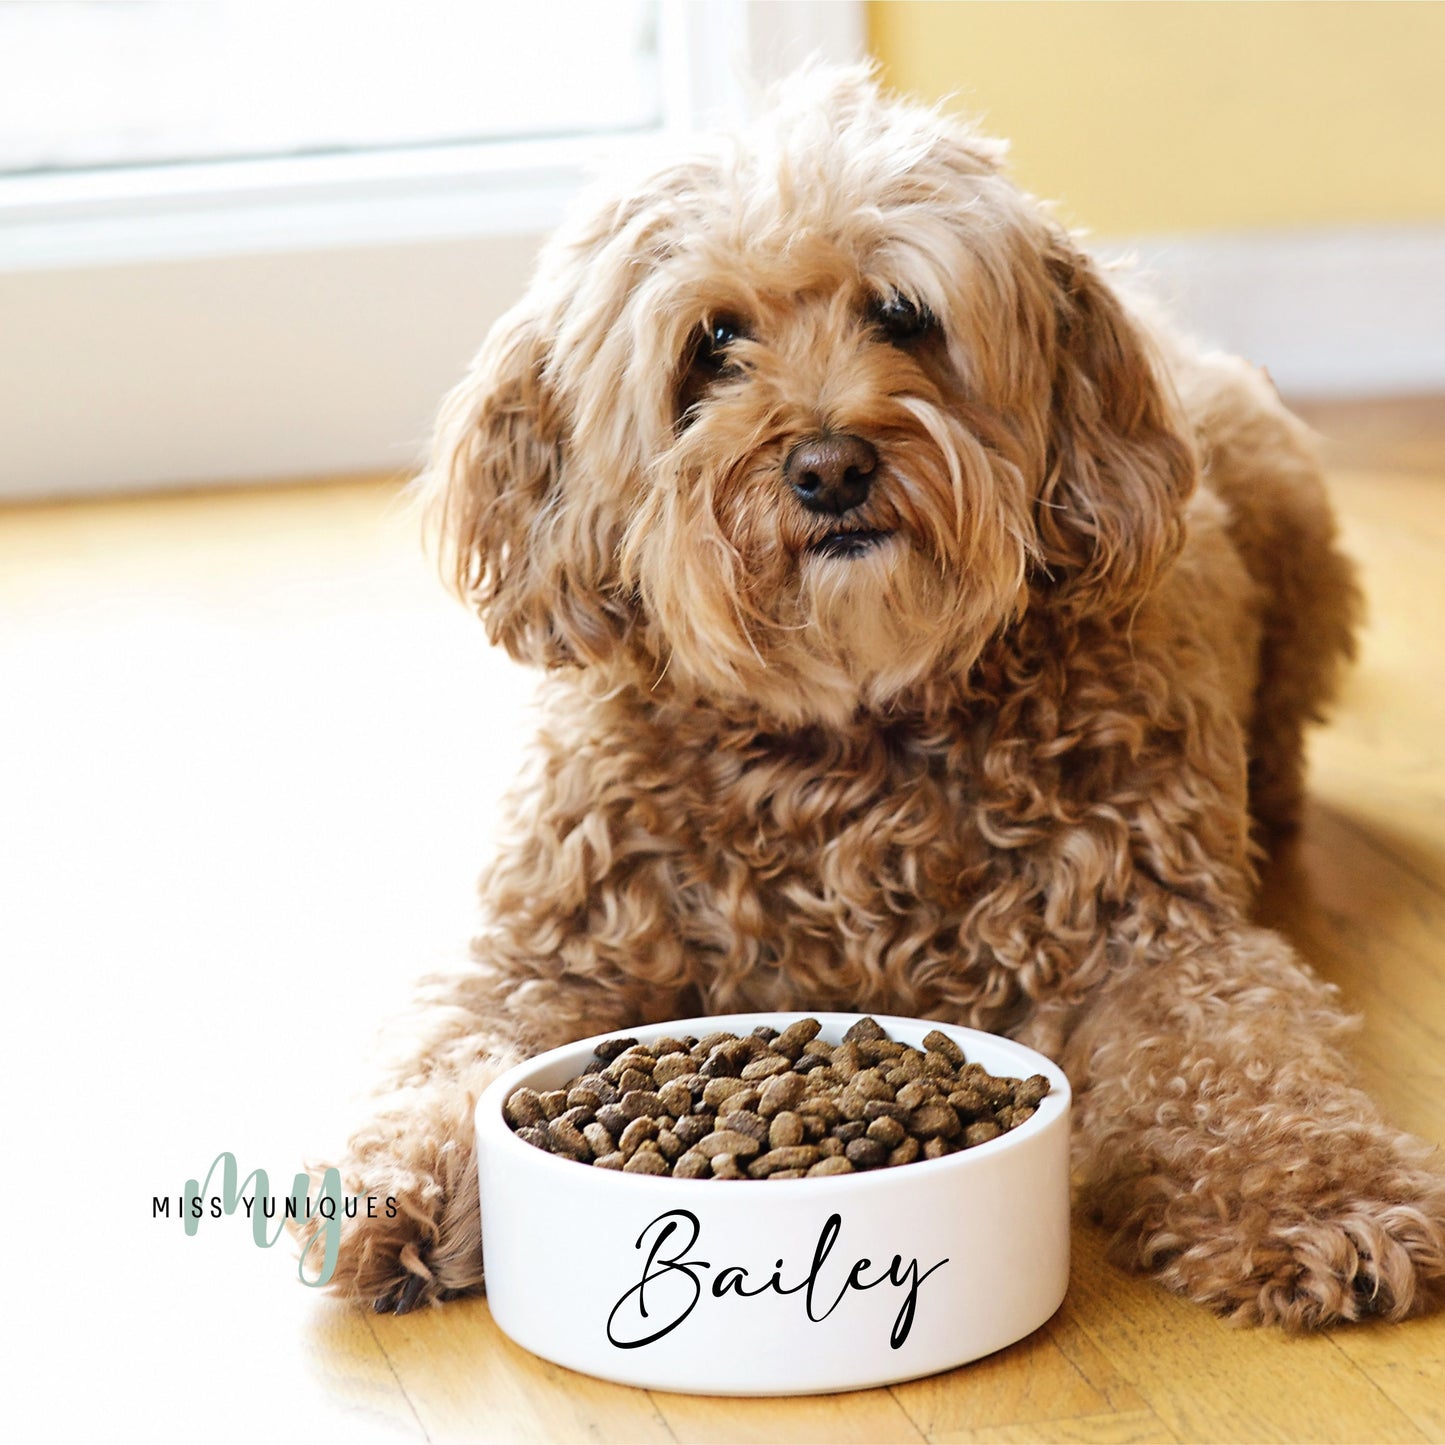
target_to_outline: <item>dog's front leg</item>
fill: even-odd
[[[1190,937],[1160,937],[1148,944],[1143,958],[1101,991],[1072,1035],[1063,1060],[1079,1094],[1075,1152],[1086,1206],[1115,1232],[1119,1261],[1149,1271],[1173,1290],[1243,1321],[1307,1328],[1375,1313],[1398,1319],[1426,1308],[1445,1273],[1445,1177],[1425,1144],[1389,1126],[1355,1082],[1339,1043],[1349,1026],[1330,989],[1313,976],[1278,935],[1242,924]]]
[[[676,1006],[668,990],[653,990],[618,977],[602,982],[562,974],[486,966],[432,989],[425,1003],[428,1017],[440,1020],[382,1098],[371,1121],[351,1138],[339,1166],[346,1191],[363,1196],[363,1207],[343,1226],[331,1289],[342,1296],[386,1312],[404,1313],[421,1304],[475,1291],[483,1285],[482,1237],[475,1161],[473,1111],[481,1091],[504,1069],[529,1054],[599,1032],[618,1031],[651,1017],[667,1017]],[[315,1223],[297,1232],[303,1248],[321,1228]]]

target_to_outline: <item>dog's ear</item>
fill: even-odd
[[[497,322],[467,376],[447,398],[439,416],[430,464],[420,483],[446,581],[480,613],[492,642],[502,644],[517,661],[549,667],[592,664],[611,653],[627,621],[609,586],[611,553],[591,535],[592,521],[566,501],[567,429],[549,374],[549,345],[557,324],[523,305]]]
[[[1087,609],[1130,607],[1146,591],[1182,545],[1182,509],[1195,483],[1195,453],[1183,434],[1138,327],[1090,261],[1059,233],[1045,257],[1053,308],[1054,348],[1045,476],[1036,511],[1039,545],[1051,588],[1059,599]]]

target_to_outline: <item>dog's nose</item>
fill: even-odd
[[[863,438],[852,434],[820,434],[802,442],[790,452],[784,465],[784,477],[805,507],[816,512],[841,515],[859,506],[867,499],[878,458],[875,448]]]

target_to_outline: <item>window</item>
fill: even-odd
[[[345,7],[300,0],[281,6],[248,0],[214,0],[204,3],[151,2],[0,6],[0,172],[24,172],[331,153],[655,128],[662,121],[657,0],[552,0],[536,6],[349,0]]]
[[[537,246],[594,168],[667,132],[741,118],[762,85],[810,55],[846,61],[863,55],[862,5],[851,0],[558,0],[528,5],[478,0],[347,0],[214,0],[210,3],[0,5],[0,295],[7,378],[7,447],[0,496],[36,496],[413,466],[442,393],[456,380],[490,324],[521,292]]]

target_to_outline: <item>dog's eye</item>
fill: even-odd
[[[735,378],[741,370],[730,353],[736,342],[749,336],[744,323],[732,316],[720,315],[700,324],[694,333],[684,360],[678,387],[677,412],[680,429],[686,429],[695,421],[699,404],[713,385]]]
[[[937,321],[927,307],[899,294],[894,294],[875,303],[872,312],[873,319],[892,342],[911,342],[937,327]]]
[[[728,362],[727,349],[744,334],[741,323],[732,317],[722,316],[713,319],[703,326],[696,355],[697,363],[710,371],[721,371]]]

